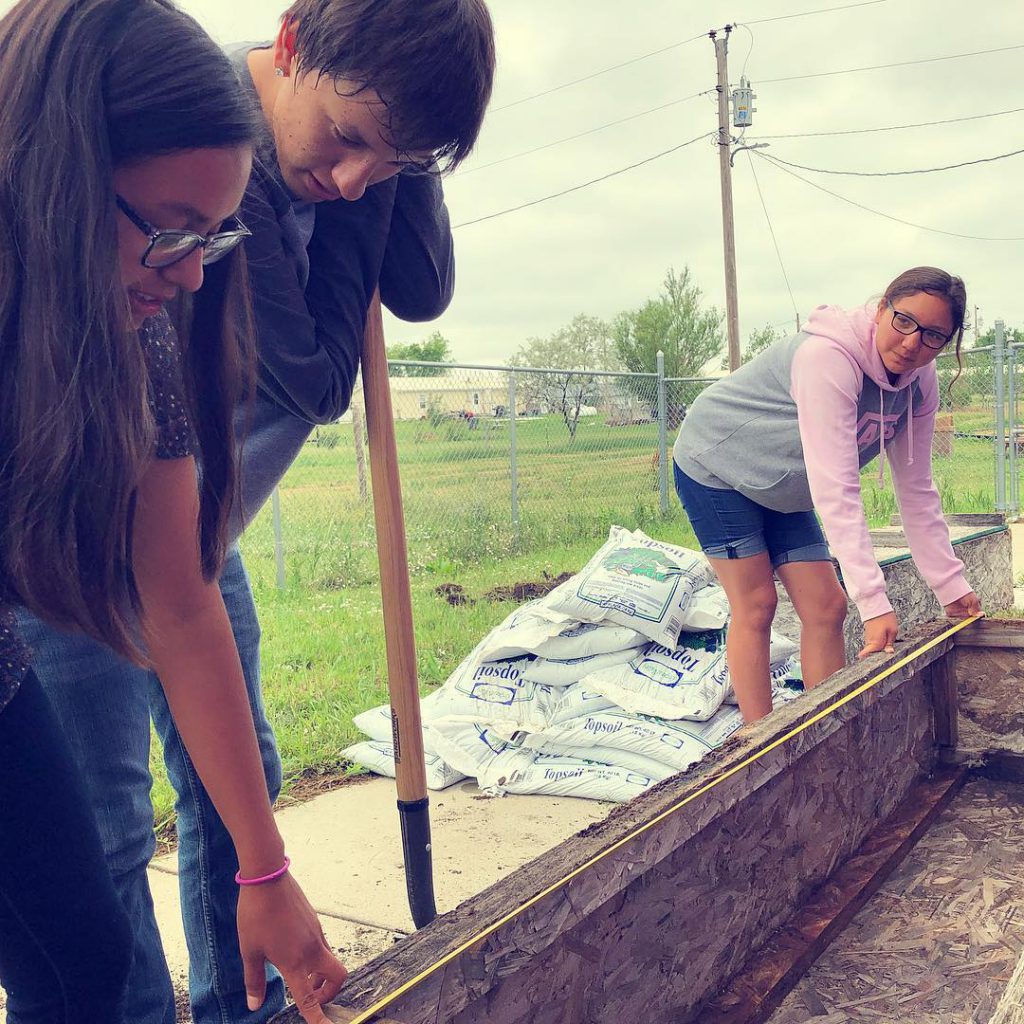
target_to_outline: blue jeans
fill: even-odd
[[[724,559],[748,558],[767,551],[773,567],[793,562],[830,561],[829,549],[814,511],[780,512],[764,507],[732,488],[714,488],[694,480],[673,461],[675,488],[702,550],[709,558]]]
[[[89,803],[63,733],[33,672],[28,672],[9,705],[0,712],[0,866],[0,979],[8,996],[8,1020],[14,1024],[70,1024],[81,1021],[123,1022],[123,999],[131,962],[132,944],[130,922],[112,883]]]
[[[194,1024],[261,1024],[285,1006],[283,984],[276,971],[268,965],[267,1001],[257,1013],[248,1013],[236,927],[237,861],[231,839],[213,806],[178,735],[156,675],[131,665],[95,641],[56,631],[24,613],[18,621],[34,654],[33,667],[63,726],[93,806],[108,864],[134,930],[134,964],[129,978],[125,1017],[128,1024],[175,1024],[174,994],[157,926],[146,871],[155,850],[149,759],[151,718],[162,741],[169,779],[176,793],[180,893],[184,927],[190,958],[190,994]],[[270,796],[276,799],[281,783],[281,767],[273,732],[265,716],[259,682],[259,624],[247,577],[237,548],[227,558],[220,585],[240,654]]]

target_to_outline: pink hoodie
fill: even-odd
[[[931,447],[939,395],[934,363],[902,375],[892,385],[876,347],[872,306],[849,311],[823,305],[814,311],[802,330],[810,335],[794,352],[790,372],[790,394],[795,403],[809,489],[831,547],[841,566],[846,587],[864,621],[891,611],[882,573],[874,555],[860,494],[860,468],[880,449],[880,478],[884,484],[884,463],[888,459],[906,534],[916,566],[943,606],[970,592],[960,560],[954,555],[931,470]],[[901,414],[889,414],[887,392],[894,398],[906,388],[906,429],[895,433]]]

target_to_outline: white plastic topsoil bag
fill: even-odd
[[[643,634],[623,626],[586,622],[573,622],[556,635],[538,645],[532,652],[543,658],[563,660],[596,656],[638,647],[647,642],[647,637]]]
[[[524,749],[510,749],[495,759],[478,779],[479,786],[490,795],[502,795],[508,793],[579,797],[604,801],[625,802],[644,792],[657,781],[643,774],[581,758],[540,754]]]
[[[728,691],[728,678],[725,666],[725,643],[724,630],[683,634],[679,646],[667,647],[653,642],[643,648],[628,663],[588,674],[581,682],[588,690],[600,693],[625,711],[670,719],[690,719],[704,722],[718,711]]]
[[[424,728],[425,741],[452,767],[467,776],[478,778],[497,757],[506,751],[519,749],[518,745],[511,742],[508,736],[515,730],[509,730],[509,735],[502,736],[486,724],[442,718],[434,721]]]
[[[550,686],[567,686],[577,682],[593,672],[623,664],[631,660],[637,654],[637,647],[590,656],[569,659],[537,658],[522,669],[522,678],[528,682],[534,682]]]
[[[708,722],[672,721],[618,711],[608,711],[573,719],[536,734],[520,734],[515,737],[523,747],[541,752],[559,750],[589,759],[595,746],[604,751],[621,752],[621,756],[611,758],[612,762],[624,766],[632,764],[628,759],[638,757],[666,767],[671,774],[688,768],[727,740],[743,723],[737,708],[729,707]]]
[[[713,577],[710,564],[703,554],[651,539],[641,532],[612,526],[608,540],[581,571],[542,599],[547,607],[576,619],[593,622],[609,621],[628,627],[661,644],[674,647],[687,620],[686,614],[696,592],[710,583]]]
[[[396,774],[394,759],[394,747],[390,741],[367,740],[356,744],[342,751],[342,755],[353,763],[367,768],[376,774],[387,777],[394,778]],[[455,769],[435,753],[425,753],[427,787],[432,790],[442,790],[455,783],[464,780],[467,776]]]
[[[684,614],[683,632],[698,632],[723,629],[727,624],[730,616],[730,609],[725,592],[719,585],[711,584],[695,592]]]
[[[533,601],[514,611],[482,640],[474,653],[478,661],[498,661],[532,653],[545,658],[564,660],[594,656],[639,646],[648,641],[645,636],[623,626],[581,622],[555,610],[542,599]]]
[[[380,742],[391,742],[393,738],[392,719],[392,713],[390,704],[383,704],[354,716],[353,722],[358,729],[371,739]],[[434,691],[421,699],[421,717],[424,722],[428,721],[435,713],[438,691]]]
[[[570,686],[553,691],[546,702],[545,713],[545,726],[552,726],[588,714],[615,709],[615,705],[603,695],[587,688],[578,682]]]
[[[430,718],[445,718],[489,724],[515,723],[532,728],[542,728],[547,721],[546,711],[550,701],[551,688],[523,680],[523,670],[534,660],[531,654],[499,662],[476,663],[475,650],[460,665],[441,688],[434,692]]]

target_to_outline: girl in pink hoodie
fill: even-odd
[[[777,602],[773,573],[781,580],[801,621],[801,660],[805,686],[813,687],[845,664],[843,633],[848,601],[831,562],[829,546],[838,560],[847,590],[865,624],[861,657],[876,651],[892,652],[899,628],[874,554],[860,496],[860,469],[877,456],[881,481],[889,461],[906,534],[917,567],[950,617],[978,614],[982,610],[954,553],[931,472],[932,435],[939,397],[934,358],[952,342],[959,358],[967,296],[962,280],[934,267],[916,267],[897,276],[879,301],[851,311],[818,306],[800,333],[779,343],[705,391],[691,406],[674,447],[676,488],[696,534],[729,599],[732,614],[726,645],[732,681],[745,721],[754,721],[772,710],[768,664],[770,628]]]

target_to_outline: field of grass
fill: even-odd
[[[498,420],[471,430],[464,421],[397,423],[404,494],[421,687],[424,693],[441,683],[482,636],[508,613],[512,604],[482,598],[492,587],[578,570],[617,523],[684,546],[697,545],[669,481],[669,514],[662,517],[657,473],[658,425],[608,426],[598,417],[581,418],[574,441],[559,417],[550,416],[516,423],[519,525],[512,525],[509,424]],[[352,715],[387,700],[385,658],[371,501],[361,497],[352,427],[345,424],[322,428],[302,453],[280,488],[287,586],[277,590],[271,509],[263,510],[241,542],[263,626],[262,673],[268,713],[275,726],[288,782],[314,773],[337,774],[345,768],[339,752],[358,739]],[[934,473],[947,512],[991,511],[994,503],[992,442],[957,438],[953,457],[934,459]],[[879,526],[896,510],[889,470],[885,490],[877,486],[877,464],[862,475],[862,491],[869,520]],[[154,797],[158,823],[171,820],[173,801],[158,752],[153,751]],[[991,429],[992,409],[957,412],[957,431]],[[453,607],[434,589],[445,582],[462,585],[474,603]]]

